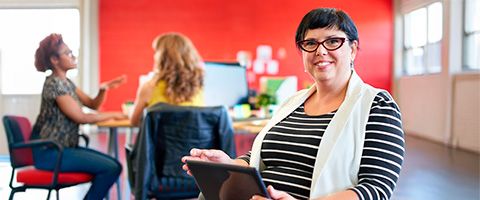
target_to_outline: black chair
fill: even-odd
[[[215,107],[203,107],[177,106],[161,103],[153,106],[148,109],[144,118],[134,148],[126,146],[127,156],[127,162],[129,181],[136,199],[156,198],[157,199],[177,199],[194,198],[198,196],[199,191],[193,178],[187,174],[182,169],[181,157],[188,155],[192,148],[211,149],[220,149],[224,151],[232,157],[235,157],[235,148],[232,123],[225,107],[221,106]]]
[[[16,192],[24,191],[29,188],[42,189],[48,189],[48,193],[47,200],[50,198],[51,190],[56,190],[56,199],[59,200],[59,190],[63,188],[89,182],[93,179],[93,175],[87,173],[77,172],[60,172],[59,169],[63,151],[63,147],[55,141],[39,139],[33,140],[31,135],[32,131],[31,124],[27,118],[19,116],[7,116],[9,115],[3,117],[3,122],[8,142],[12,172],[9,184],[11,191],[9,199],[12,200]],[[39,147],[43,146],[56,149],[58,152],[54,170],[52,171],[41,170],[34,168],[34,161],[31,148]],[[13,180],[16,174],[16,180],[18,186],[14,186]],[[88,137],[82,136],[85,140],[86,145],[88,145]]]

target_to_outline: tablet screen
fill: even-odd
[[[224,164],[191,160],[187,160],[186,162],[199,188],[207,200],[242,200],[249,199],[256,194],[268,197],[265,186],[258,172],[255,168]]]

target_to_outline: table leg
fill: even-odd
[[[132,129],[134,128],[128,128],[126,129],[125,144],[127,145],[131,145],[132,143],[132,137],[133,131]]]
[[[116,159],[119,160],[118,151],[118,137],[117,128],[115,127],[111,127],[109,131],[110,131],[109,138],[108,150],[108,154],[112,156]],[[121,186],[120,181],[120,177],[119,177],[116,182],[117,194],[117,199],[119,200],[123,199],[121,197],[121,189],[120,191]]]

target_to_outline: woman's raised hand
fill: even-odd
[[[126,75],[122,75],[118,77],[109,81],[104,82],[100,84],[100,89],[102,89],[106,90],[115,88],[126,82]]]

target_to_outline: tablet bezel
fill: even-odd
[[[206,194],[206,187],[215,187],[217,186],[207,185],[204,183],[212,180],[198,180],[198,178],[202,176],[195,175],[198,173],[204,173],[206,172],[212,175],[208,177],[212,179],[217,179],[221,178],[221,173],[235,172],[239,173],[243,175],[247,175],[252,181],[256,183],[254,188],[248,188],[253,185],[243,185],[238,187],[239,190],[246,191],[250,189],[252,191],[259,191],[262,196],[269,198],[268,193],[259,173],[255,168],[251,167],[235,165],[210,162],[194,160],[186,160],[187,165],[196,182],[196,183],[200,190],[207,199],[218,199],[219,194]],[[220,191],[219,187],[214,189],[217,191]],[[257,193],[251,192],[252,196]],[[204,185],[201,185],[202,182]]]

